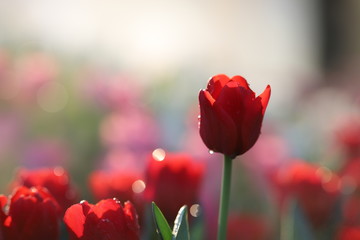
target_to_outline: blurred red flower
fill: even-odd
[[[266,222],[263,218],[257,216],[247,215],[239,215],[231,214],[228,219],[227,236],[227,240],[236,240],[240,239],[253,240],[263,240],[268,238],[269,232],[269,228]]]
[[[185,204],[190,207],[198,201],[202,178],[203,178],[204,168],[203,164],[195,162],[190,156],[181,153],[175,154],[174,153],[166,154],[162,149],[158,149],[153,152],[146,170],[146,185],[145,196],[148,201],[154,201],[159,207],[169,222],[174,221],[179,209]]]
[[[102,199],[112,198],[116,198],[122,202],[130,201],[134,204],[141,219],[143,217],[144,203],[142,194],[145,189],[145,184],[140,175],[136,172],[132,172],[127,170],[128,171],[95,171],[90,174],[89,179],[89,185],[92,192],[96,200],[99,201]]]
[[[59,207],[56,201],[45,188],[37,187],[28,188],[26,187],[20,187],[15,189],[11,196],[7,199],[4,195],[0,196],[1,201],[1,219],[3,235],[3,239],[8,240],[57,240],[59,237]]]
[[[99,200],[107,198],[116,198],[123,202],[127,201],[136,202],[137,197],[138,197],[137,193],[141,193],[145,188],[145,183],[141,180],[141,176],[137,173],[128,172],[122,171],[95,171],[90,174],[89,179],[89,185],[92,192],[96,200]]]
[[[69,231],[70,237],[71,240],[116,240],[122,239],[131,240],[139,240],[139,227],[136,210],[135,209],[131,202],[125,202],[124,206],[116,199],[105,199],[107,200],[102,200],[95,205],[90,204],[84,200],[78,204],[75,204],[68,208],[64,216],[64,221]]]
[[[78,194],[74,187],[71,185],[68,173],[64,169],[60,167],[54,168],[44,168],[33,170],[22,169],[18,172],[12,185],[13,187],[20,186],[24,186],[28,187],[39,186],[47,188],[48,190],[56,200],[61,207],[63,213],[71,205],[78,201]]]
[[[338,128],[335,132],[337,141],[344,149],[346,152],[348,156],[346,157],[351,157],[360,156],[360,118],[358,117],[349,117],[338,126]]]
[[[344,226],[346,227],[341,227],[338,233],[337,240],[355,240],[360,239],[360,226]]]
[[[290,197],[294,198],[302,208],[305,215],[314,228],[320,228],[328,221],[337,200],[340,194],[340,178],[325,167],[321,167],[304,162],[294,162],[294,163],[280,170],[275,176],[275,180],[283,197],[287,199]]]
[[[240,76],[235,76],[230,79],[228,76],[220,74],[215,76],[210,79],[206,89],[200,91],[199,95],[200,113],[199,128],[200,126],[200,135],[205,145],[211,150],[215,152],[219,152],[232,157],[242,154],[249,150],[255,143],[259,136],[263,118],[270,96],[271,89],[269,85],[262,94],[256,97],[254,92],[250,88],[246,80]]]

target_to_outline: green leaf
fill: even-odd
[[[156,227],[157,232],[160,238],[161,239],[166,240],[170,240],[172,239],[172,235],[170,227],[167,221],[161,211],[158,207],[153,201],[152,203],[152,208],[153,216]]]
[[[185,205],[182,207],[181,207],[175,220],[172,234],[173,236],[172,240],[190,240],[189,228],[187,210],[187,206]]]

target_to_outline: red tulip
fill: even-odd
[[[1,206],[2,208],[1,217],[3,236],[3,240],[57,240],[59,237],[59,207],[56,201],[45,188],[37,187],[30,188],[20,187],[15,189],[6,206],[6,197],[1,195]]]
[[[127,171],[120,172],[118,171],[109,172],[105,171],[95,171],[90,174],[89,180],[89,185],[96,199],[99,200],[107,198],[116,198],[123,202],[128,201],[135,202],[133,201],[137,198],[136,194],[141,192],[140,190],[145,190],[145,185],[141,178],[139,174]],[[135,189],[137,184],[142,185],[142,189]]]
[[[264,219],[260,217],[256,216],[248,215],[236,215],[234,214],[229,216],[227,231],[227,240],[236,240],[240,239],[253,240],[261,240],[266,239],[270,232],[268,225]]]
[[[360,239],[360,226],[342,226],[338,232],[338,235],[336,239],[339,240],[355,240]]]
[[[109,198],[116,198],[122,202],[128,201],[132,202],[135,206],[140,219],[142,218],[143,214],[144,203],[142,194],[146,187],[144,182],[139,174],[135,172],[129,171],[113,171],[109,172],[105,171],[94,171],[89,178],[89,185],[92,192],[96,200],[100,201],[98,200]]]
[[[200,118],[199,122],[200,128],[200,135],[203,141],[208,148],[213,151],[222,153],[231,157],[235,157],[248,151],[255,143],[259,136],[263,118],[270,96],[271,90],[269,84],[262,94],[256,97],[254,92],[250,89],[246,80],[240,76],[234,76],[231,79],[225,75],[216,75],[210,79],[206,89],[200,91],[199,95],[200,113]]]
[[[139,226],[136,211],[131,202],[125,202],[124,206],[116,199],[105,199],[107,200],[102,200],[95,205],[90,204],[84,200],[78,204],[75,204],[68,208],[64,216],[64,221],[69,231],[70,237],[71,240],[116,240],[124,239],[129,240],[139,240]]]
[[[32,170],[21,169],[18,173],[12,186],[20,186],[22,185],[28,187],[39,186],[47,188],[51,195],[55,198],[62,208],[62,212],[65,212],[66,209],[73,204],[78,201],[78,195],[76,191],[70,182],[68,173],[64,169],[60,167],[54,168],[47,168]]]
[[[338,176],[334,174],[328,169],[323,167],[319,167],[305,162],[297,162],[284,169],[281,170],[275,178],[275,180],[286,198],[291,197],[295,198],[301,207],[305,215],[315,229],[323,227],[328,220],[334,208],[340,194],[340,180]]]
[[[183,154],[167,154],[160,157],[153,154],[146,171],[146,182],[147,186],[145,191],[145,195],[148,201],[154,201],[159,207],[168,221],[174,221],[178,211],[185,204],[189,206],[189,207],[198,202],[198,198],[200,190],[201,182],[203,175],[203,165],[199,163],[194,162],[190,156]]]

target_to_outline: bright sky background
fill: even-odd
[[[292,0],[245,0],[207,1],[203,0],[193,1],[188,0],[176,1],[155,0],[151,1],[139,0],[126,1],[112,0],[61,0],[14,0],[10,1],[2,0],[0,4],[0,38],[31,39],[51,49],[53,48],[70,53],[91,52],[95,56],[103,54],[108,55],[122,63],[123,67],[144,77],[158,74],[164,71],[175,71],[190,65],[204,76],[211,76],[218,73],[224,73],[230,76],[237,74],[243,75],[250,81],[253,88],[258,92],[262,91],[267,84],[271,84],[274,94],[272,100],[275,104],[284,102],[298,89],[299,85],[318,74],[319,44],[319,34],[316,3],[310,0],[300,1]],[[207,78],[198,80],[206,82]]]

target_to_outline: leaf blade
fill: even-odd
[[[170,227],[167,221],[161,211],[158,207],[153,201],[152,204],[152,209],[154,221],[155,222],[156,230],[161,239],[166,240],[171,240],[172,238],[172,232]]]
[[[172,232],[173,238],[171,239],[176,240],[190,240],[189,228],[188,219],[187,206],[185,205],[182,207],[181,207],[176,218],[174,223],[174,227]]]

